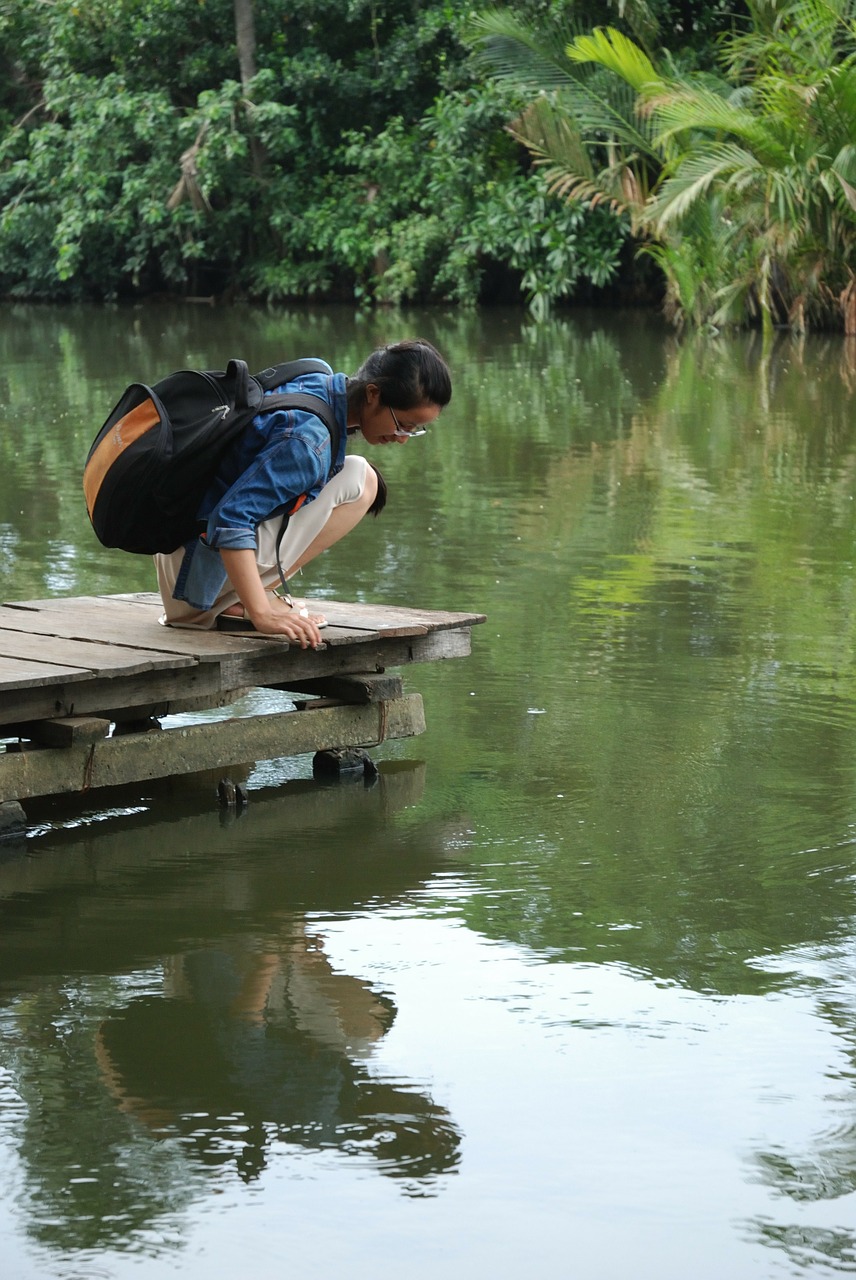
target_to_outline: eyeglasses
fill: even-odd
[[[427,435],[427,426],[420,426],[405,428],[400,424],[394,411],[391,406],[386,406],[391,414],[395,427],[395,435],[400,438],[414,438]]]

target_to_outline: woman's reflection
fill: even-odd
[[[453,1169],[459,1158],[459,1134],[446,1111],[421,1092],[370,1076],[365,1060],[394,1021],[394,1005],[367,983],[332,969],[320,938],[312,935],[303,923],[290,922],[277,944],[249,937],[171,957],[166,964],[163,995],[136,997],[100,1024],[95,1044],[100,1074],[120,1107],[160,1137],[181,1137],[183,1146],[208,1166],[233,1162],[244,1181],[251,1181],[266,1165],[266,1151],[274,1140],[312,1149],[330,1148],[376,1162],[383,1174],[408,1180],[415,1194],[425,1194],[432,1179]]]

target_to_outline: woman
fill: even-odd
[[[320,396],[331,405],[342,430],[338,454],[331,467],[331,436],[319,417],[298,409],[259,414],[228,452],[198,514],[207,527],[200,537],[174,553],[155,556],[165,625],[250,630],[295,641],[304,648],[320,644],[324,618],[297,607],[290,597],[273,594],[282,570],[286,579],[344,536],[371,510],[377,516],[385,503],[386,488],[378,472],[359,455],[345,456],[346,434],[359,431],[371,445],[401,444],[424,433],[452,397],[449,370],[434,346],[421,338],[388,345],[373,352],[353,378],[334,372],[306,374],[278,391],[301,391]],[[302,499],[301,505],[290,517],[277,554],[277,542],[284,514]]]

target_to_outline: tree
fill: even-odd
[[[759,316],[764,327],[785,323],[798,330],[843,316],[846,332],[856,332],[856,50],[854,0],[750,0],[751,29],[723,38],[722,73],[677,73],[665,57],[654,61],[639,45],[611,27],[571,38],[562,60],[531,31],[505,14],[485,15],[478,24],[484,51],[499,75],[539,91],[514,125],[514,133],[546,168],[554,193],[605,202],[630,214],[636,235],[666,273],[669,305],[675,318],[716,324],[748,322]]]

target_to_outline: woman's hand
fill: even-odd
[[[310,615],[298,606],[291,606],[285,601],[270,592],[266,592],[265,608],[257,610],[246,609],[256,631],[266,635],[281,635],[305,648],[319,646],[322,642],[321,634],[316,622],[320,615]]]
[[[315,620],[306,611],[292,605],[265,589],[258,570],[253,549],[222,549],[221,554],[228,577],[256,631],[265,635],[282,636],[304,648],[321,646],[320,632]]]

